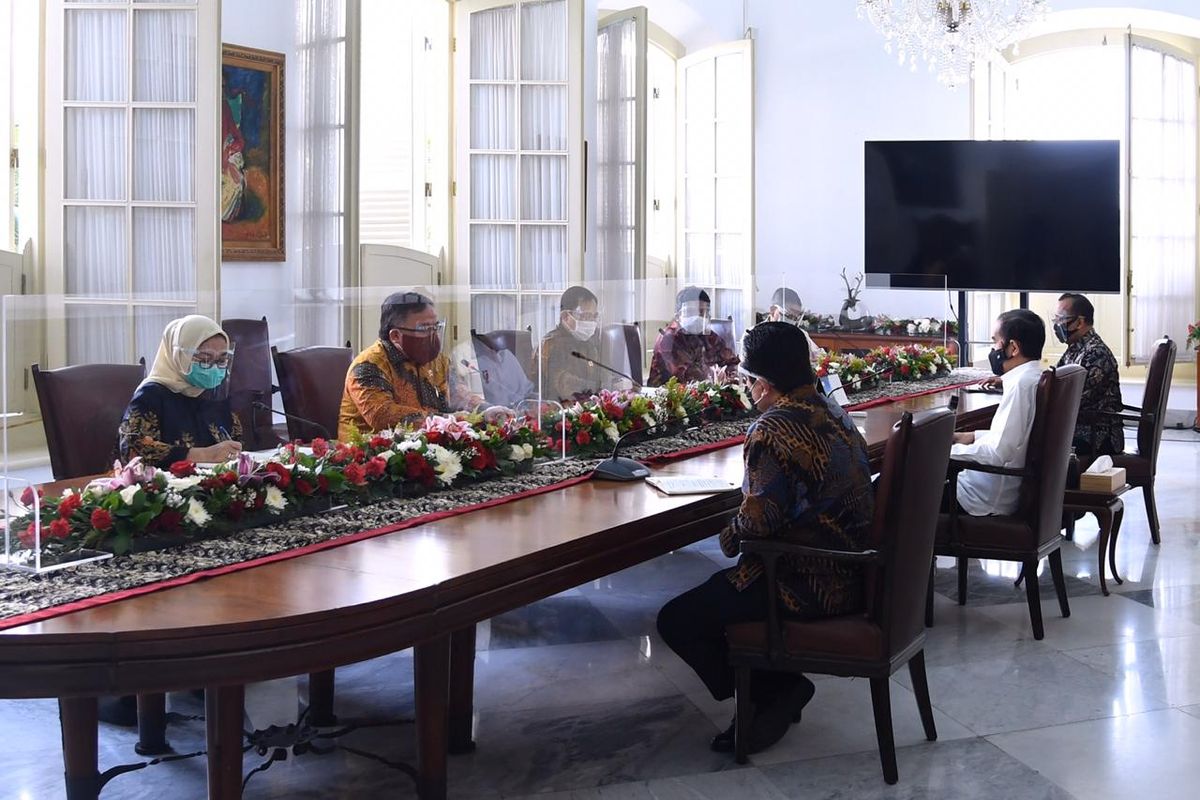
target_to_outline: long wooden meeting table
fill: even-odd
[[[446,797],[448,753],[470,750],[475,623],[714,535],[739,505],[740,492],[668,497],[641,483],[588,482],[337,547],[75,612],[0,632],[0,698],[59,697],[68,800],[94,799],[99,793],[97,697],[205,687],[209,798],[241,797],[244,688],[246,683],[326,670],[408,648],[414,648],[418,791],[427,800]],[[959,393],[959,427],[967,430],[987,424],[998,398],[953,390],[897,401],[870,409],[862,422],[873,463],[880,462],[888,433],[904,411],[944,406]],[[659,474],[704,474],[742,481],[741,447],[732,446],[655,468]]]

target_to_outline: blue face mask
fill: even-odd
[[[205,368],[196,362],[192,362],[189,371],[186,376],[186,380],[192,385],[205,390],[213,389],[220,385],[226,378],[227,368],[211,367]]]

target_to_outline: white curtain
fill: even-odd
[[[126,362],[141,355],[151,358],[166,321],[194,311],[196,299],[195,211],[192,207],[140,205],[136,207],[87,205],[89,200],[194,203],[195,109],[118,106],[114,108],[71,107],[71,103],[93,101],[163,103],[193,103],[196,95],[196,12],[169,10],[96,10],[68,8],[66,17],[64,155],[66,200],[75,203],[64,208],[64,269],[67,294],[73,296],[65,314],[69,363]],[[133,35],[133,98],[125,93],[129,72],[126,32],[131,12]],[[178,307],[144,306],[143,300],[178,301]],[[96,305],[95,299],[120,300],[122,305]],[[127,141],[127,125],[132,113],[132,141]],[[125,185],[132,178],[133,196],[128,198]],[[128,352],[132,334],[136,352]]]
[[[471,59],[470,77],[475,80],[510,80],[514,79],[515,17],[513,7],[508,6],[472,13],[470,17]]]
[[[1154,341],[1165,333],[1181,343],[1195,317],[1196,209],[1196,75],[1193,63],[1149,48],[1133,46],[1131,80],[1131,214],[1132,240],[1130,256],[1133,306],[1133,358],[1147,361]]]
[[[627,289],[635,276],[636,194],[636,149],[639,120],[637,91],[638,41],[636,20],[628,18],[601,26],[597,40],[597,253],[596,266],[605,289],[602,297],[606,316],[611,321],[630,321],[635,318],[632,295]]]
[[[547,0],[543,2],[527,2],[522,5],[521,30],[522,34],[521,75],[522,80],[567,81],[567,3],[563,0]]]
[[[345,17],[344,0],[304,0],[298,10],[299,69],[302,124],[297,145],[302,156],[301,186],[302,200],[300,233],[301,243],[300,285],[297,291],[296,346],[340,344],[341,334],[342,239],[344,210],[341,190],[345,115],[344,90]]]

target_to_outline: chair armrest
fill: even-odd
[[[1126,411],[1131,411],[1139,413],[1139,414],[1143,412],[1143,408],[1127,404],[1122,404],[1122,409]]]
[[[1078,415],[1079,420],[1085,422],[1101,419],[1112,419],[1124,421],[1140,422],[1145,418],[1154,415],[1150,414],[1140,413],[1136,414],[1120,412],[1107,412],[1103,411],[1081,410]]]
[[[950,463],[950,471],[952,475],[962,471],[975,471],[993,474],[1017,477],[1028,477],[1027,471],[1023,468],[1008,468],[951,458]]]
[[[852,551],[812,547],[795,543],[764,539],[754,539],[741,541],[741,552],[745,554],[768,555],[777,558],[784,555],[819,558],[858,564],[882,562],[882,554],[876,550]]]

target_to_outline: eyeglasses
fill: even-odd
[[[219,353],[215,353],[201,350],[191,350],[180,348],[180,351],[190,357],[191,361],[199,365],[204,369],[218,368],[222,369],[226,369],[230,366],[234,356],[234,349]]]
[[[753,384],[762,379],[761,376],[757,375],[739,367],[737,371],[737,375],[744,388],[748,389],[753,386]]]
[[[568,312],[577,320],[582,321],[598,321],[600,318],[600,311],[590,312],[584,312],[577,308]]]
[[[435,323],[425,324],[414,327],[406,327],[398,326],[393,329],[415,336],[428,338],[436,334],[441,334],[445,327],[445,320],[440,320]]]

